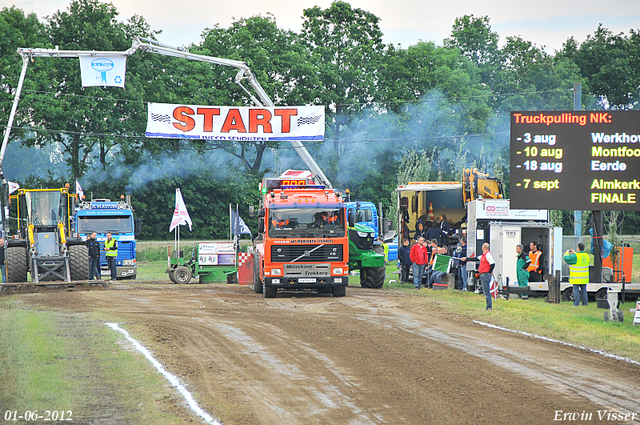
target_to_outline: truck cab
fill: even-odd
[[[261,185],[263,197],[258,213],[259,221],[258,225],[260,236],[255,247],[254,266],[254,291],[263,293],[266,298],[275,297],[277,289],[296,290],[313,289],[322,292],[330,292],[335,296],[345,296],[348,280],[348,269],[349,249],[347,231],[347,219],[343,196],[338,192],[302,179],[265,178]]]
[[[112,233],[113,238],[117,240],[118,246],[118,252],[116,263],[118,274],[118,279],[135,279],[137,275],[135,228],[133,209],[128,202],[121,201],[115,202],[108,199],[95,199],[88,202],[83,202],[77,205],[73,218],[75,231],[85,241],[93,232],[97,232],[97,239],[100,243],[101,248],[100,263],[101,275],[110,275],[105,256],[104,245],[107,233]]]

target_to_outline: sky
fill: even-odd
[[[350,0],[352,7],[368,11],[379,17],[385,43],[400,44],[405,48],[420,41],[432,41],[439,45],[450,35],[455,18],[470,14],[489,17],[492,30],[499,33],[501,45],[508,36],[519,36],[540,46],[544,46],[547,52],[551,53],[562,48],[563,43],[572,36],[579,42],[584,41],[587,35],[594,33],[600,23],[613,32],[628,34],[630,29],[640,29],[640,0],[583,0],[579,1],[559,0],[484,0],[451,0],[447,1],[421,0]],[[163,31],[157,40],[168,45],[177,46],[200,42],[202,30],[218,25],[223,28],[227,27],[235,20],[269,13],[273,15],[279,27],[299,32],[303,21],[302,17],[304,9],[319,6],[326,10],[331,4],[332,0],[281,0],[270,2],[259,0],[207,0],[182,0],[177,3],[173,0],[111,0],[120,14],[119,19],[124,21],[135,14],[143,16],[153,29]],[[16,6],[28,13],[34,13],[41,18],[51,15],[59,10],[66,10],[70,2],[66,0],[0,0],[0,8]]]

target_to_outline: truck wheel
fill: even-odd
[[[255,293],[262,293],[263,291],[263,284],[261,280],[260,279],[259,271],[260,265],[259,257],[257,252],[254,253],[253,268],[253,289]]]
[[[174,274],[175,282],[179,284],[188,284],[192,278],[192,274],[191,269],[185,266],[179,266],[174,270]]]
[[[276,298],[277,288],[264,285],[263,286],[263,297],[266,298]]]
[[[372,267],[362,268],[360,271],[361,282],[361,286],[367,288],[372,288],[377,289],[382,287],[384,283],[386,270],[385,265],[380,267]]]
[[[562,293],[562,301],[565,302],[572,302],[573,300],[573,289],[571,286],[570,288],[566,288]]]
[[[89,280],[89,265],[88,248],[84,245],[73,245],[69,247],[69,257],[70,277],[71,281]]]
[[[173,269],[168,272],[169,278],[174,284],[177,283],[175,276],[175,269]]]
[[[344,297],[346,294],[346,286],[342,286],[338,287],[333,287],[332,289],[332,293],[333,297]]]
[[[22,282],[27,282],[27,275],[28,267],[27,252],[25,247],[8,247],[6,250],[6,279],[7,283]]]

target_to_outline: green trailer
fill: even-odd
[[[186,284],[191,282],[192,278],[198,278],[200,283],[233,283],[237,282],[237,257],[235,248],[233,242],[198,242],[193,248],[190,257],[185,257],[182,250],[172,250],[169,246],[168,253],[168,261],[167,272],[171,281],[177,284]]]

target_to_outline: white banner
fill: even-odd
[[[9,194],[10,194],[19,189],[20,187],[21,186],[17,183],[9,181],[8,183],[9,189]]]
[[[161,138],[184,138],[226,141],[302,141],[309,140],[320,141],[324,140],[325,118],[324,106],[272,107],[233,107],[188,105],[149,103],[146,137]]]
[[[82,87],[97,86],[119,87],[124,88],[125,82],[126,60],[126,56],[79,56],[80,62],[82,82]]]
[[[77,179],[76,182],[76,187],[77,201],[81,203],[85,196],[80,184],[79,183]]]
[[[178,225],[183,225],[188,224],[190,232],[192,229],[192,222],[190,218],[189,214],[184,203],[184,201],[179,188],[176,188],[176,199],[174,211],[169,231],[173,231]]]

